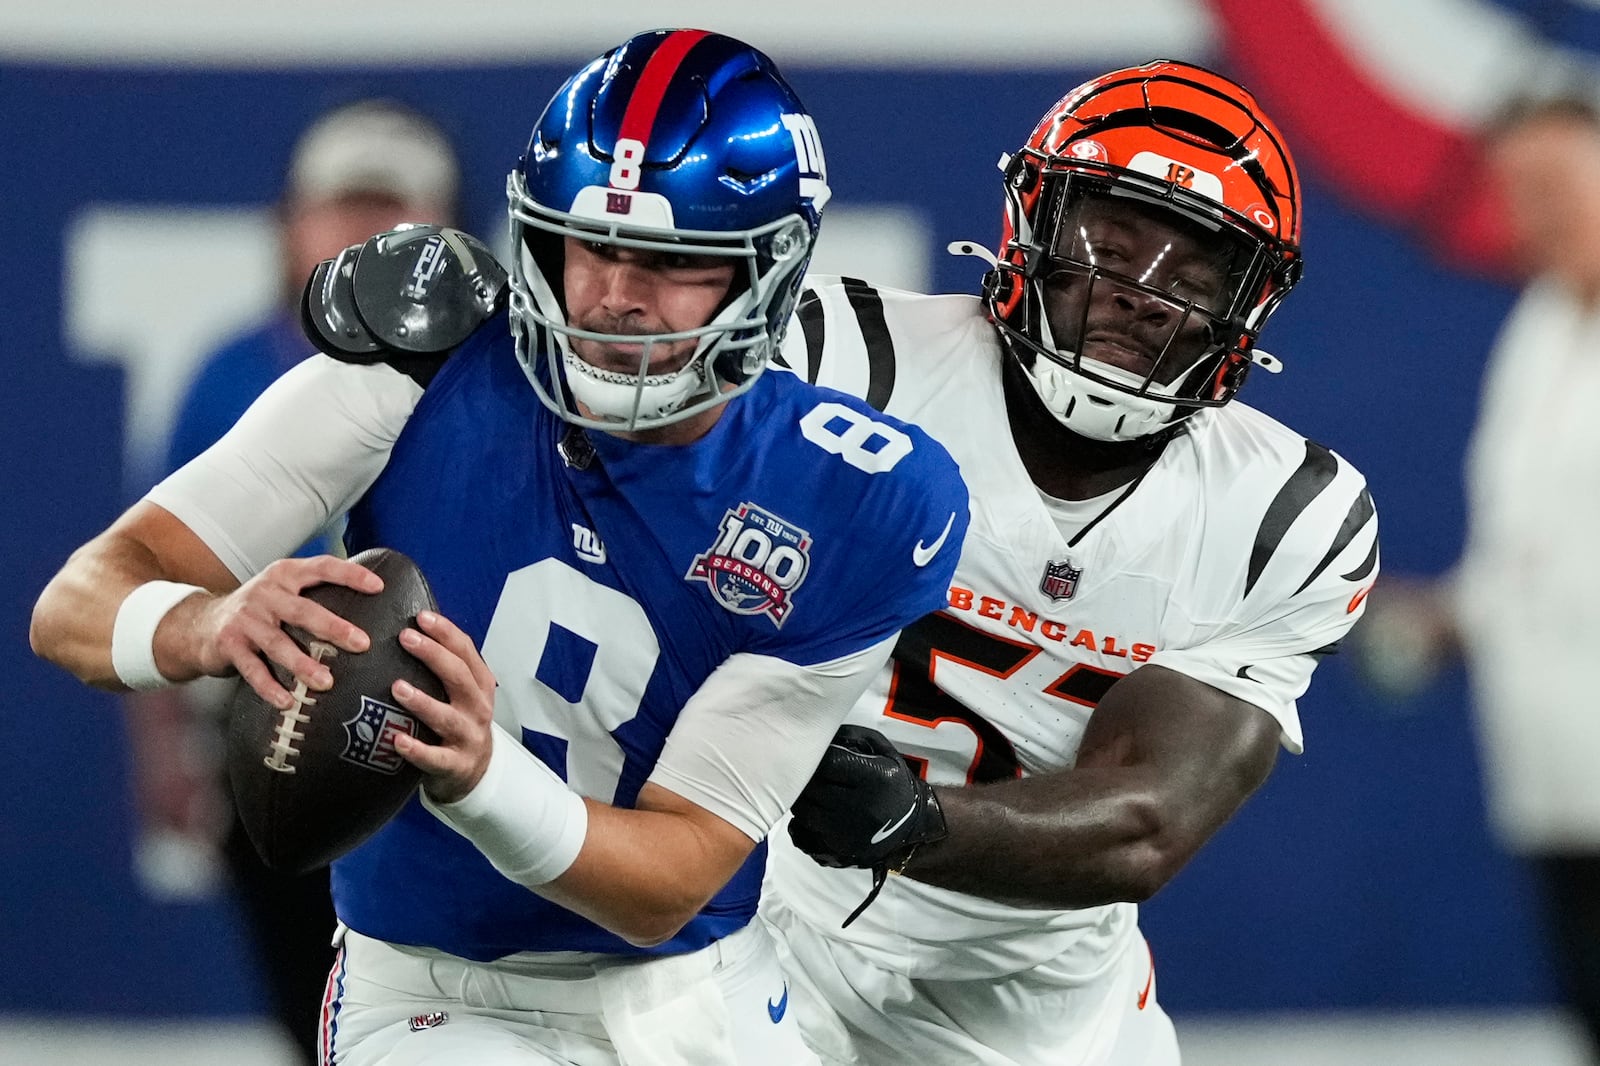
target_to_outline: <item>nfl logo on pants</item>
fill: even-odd
[[[1069,599],[1075,592],[1082,573],[1081,568],[1074,568],[1069,560],[1048,561],[1040,585],[1041,591],[1055,601]]]

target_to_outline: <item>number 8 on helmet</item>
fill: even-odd
[[[670,424],[723,402],[752,386],[781,342],[829,195],[824,158],[814,122],[766,55],[734,39],[700,30],[663,30],[636,36],[588,65],[566,83],[536,124],[523,157],[507,181],[513,243],[511,321],[523,367],[543,401],[567,421],[602,429],[630,431]],[[575,239],[607,256],[681,257],[735,266],[729,294],[709,322],[693,329],[669,331],[648,320],[569,322],[561,284],[565,239]],[[596,344],[639,355],[636,367],[597,366],[578,352]],[[660,369],[662,350],[687,351],[686,362]]]

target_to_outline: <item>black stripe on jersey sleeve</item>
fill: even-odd
[[[1280,489],[1270,505],[1255,538],[1249,565],[1244,593],[1247,597],[1295,520],[1332,481],[1337,471],[1337,460],[1328,448],[1307,439],[1305,459]]]
[[[1359,581],[1371,573],[1378,559],[1378,547],[1377,538],[1375,537],[1367,555],[1361,563],[1356,568],[1342,576],[1346,581]]]
[[[896,369],[894,345],[884,315],[882,297],[876,289],[860,279],[841,278],[850,305],[856,316],[865,347],[868,364],[868,386],[864,399],[873,408],[880,411],[885,409],[894,388]]]
[[[1326,554],[1295,592],[1299,593],[1315,580],[1340,552],[1344,550],[1374,514],[1374,507],[1369,491],[1364,487],[1353,503]],[[1374,551],[1377,542],[1374,537]]]
[[[808,359],[807,378],[811,384],[815,384],[819,375],[820,363],[824,349],[825,333],[824,313],[821,299],[815,290],[807,289],[802,293],[797,310],[797,316],[805,339]]]

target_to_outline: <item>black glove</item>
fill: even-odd
[[[842,725],[826,750],[814,775],[793,805],[789,833],[796,846],[824,866],[870,868],[874,874],[873,890],[866,900],[843,924],[848,925],[877,895],[889,871],[900,872],[918,846],[945,838],[945,821],[935,793],[883,735],[869,728]]]

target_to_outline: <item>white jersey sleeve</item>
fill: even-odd
[[[421,384],[385,364],[356,365],[317,354],[294,367],[269,387],[219,441],[151,489],[145,498],[175,515],[197,534],[241,582],[274,561],[292,553],[355,503],[378,477],[399,434],[423,393]]]
[[[949,385],[966,369],[950,354],[978,352],[993,333],[976,301],[966,296],[924,296],[855,279],[824,275],[809,275],[776,363],[811,382],[862,398],[873,407],[934,429],[917,416],[923,411],[918,399]],[[949,447],[946,427],[939,427],[934,435]],[[932,353],[921,350],[928,343],[938,350]],[[903,359],[907,346],[917,349]]]
[[[1297,754],[1304,748],[1296,701],[1307,689],[1318,659],[1332,653],[1360,615],[1378,567],[1377,516],[1363,477],[1347,461],[1319,444],[1288,436],[1275,422],[1242,405],[1229,411],[1228,448],[1209,445],[1205,428],[1199,432],[1200,467],[1220,460],[1243,470],[1232,489],[1221,476],[1206,478],[1214,488],[1195,561],[1172,604],[1165,641],[1148,662],[1179,671],[1267,711],[1280,723],[1284,747]],[[1248,462],[1240,463],[1250,444],[1258,444]],[[1222,436],[1220,425],[1208,430]]]
[[[831,662],[802,667],[774,657],[741,653],[726,660],[691,697],[675,724],[649,780],[718,815],[756,841],[762,840],[803,789],[844,717],[890,657],[893,638]]]

